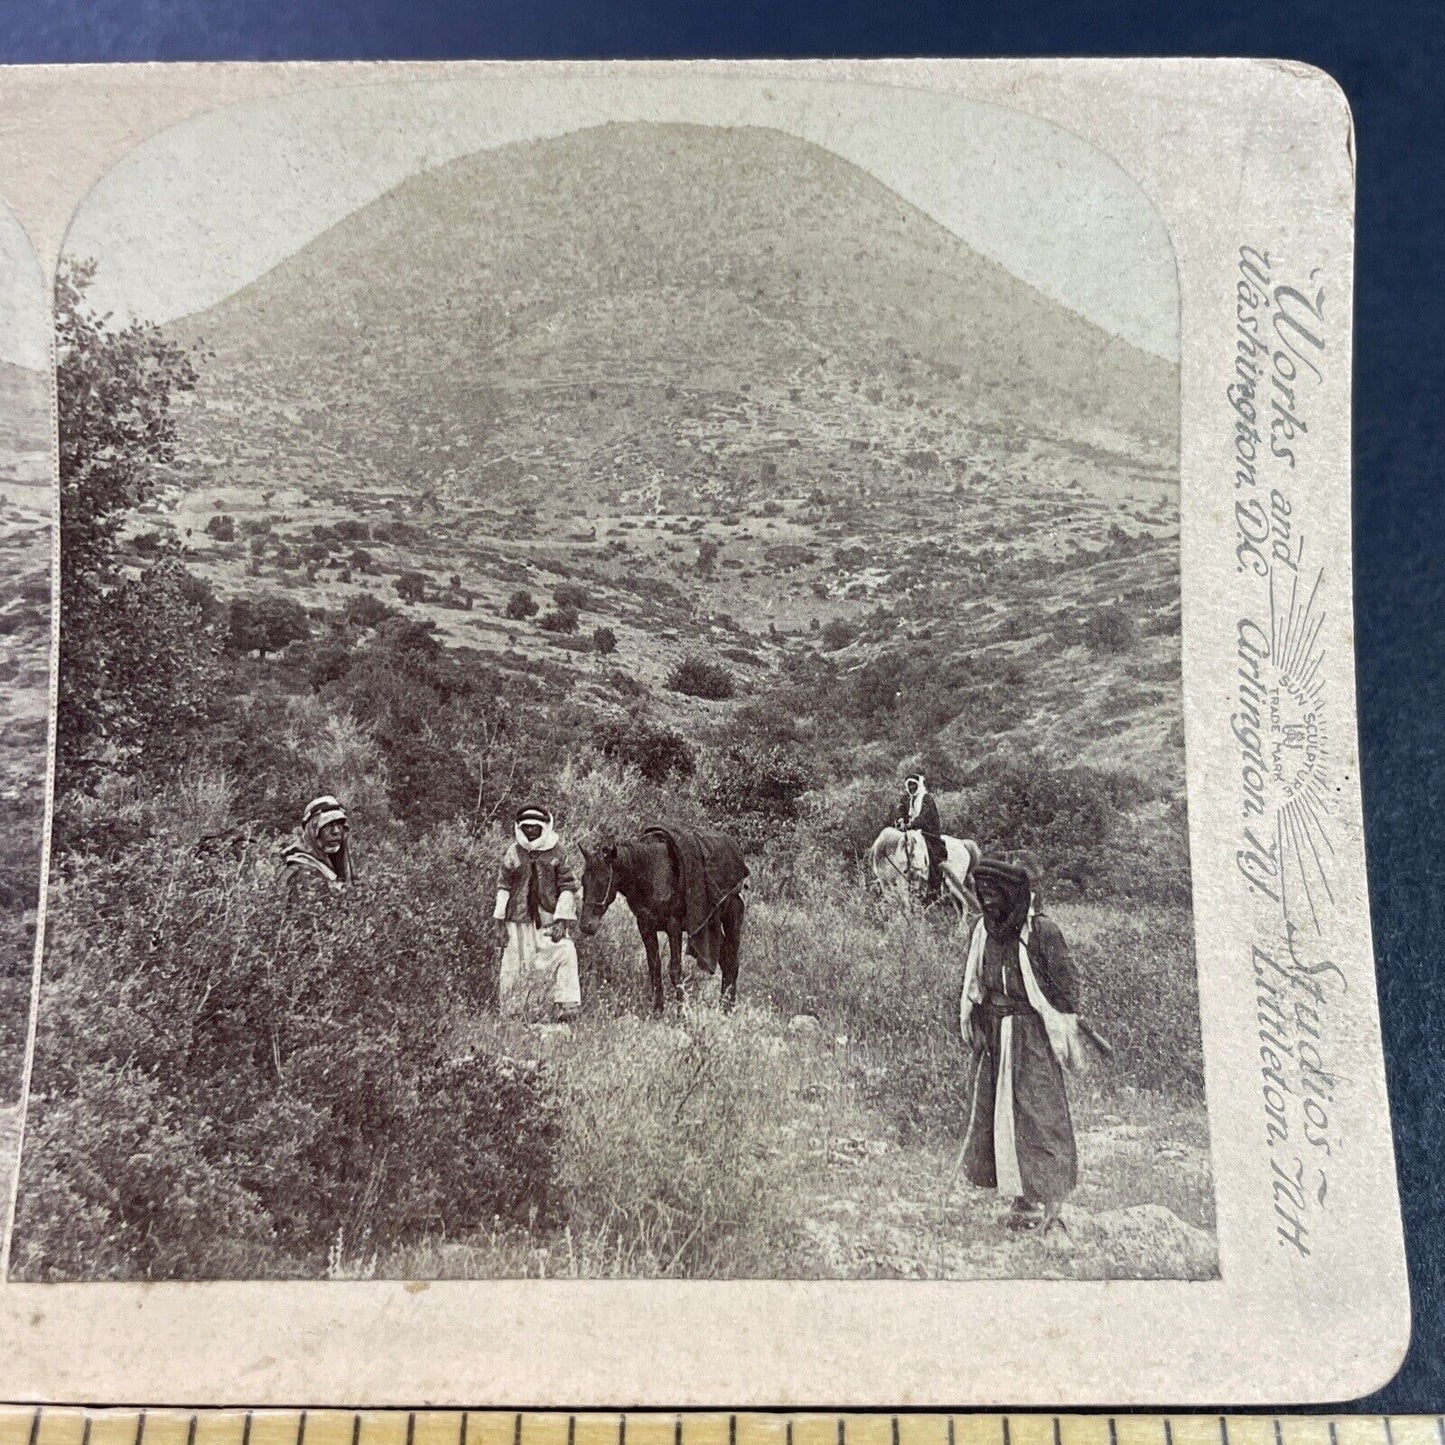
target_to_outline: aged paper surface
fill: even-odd
[[[1408,1311],[1373,982],[1354,740],[1348,532],[1352,156],[1347,105],[1318,71],[1258,62],[890,62],[886,63],[157,67],[0,73],[1,190],[52,283],[62,547],[49,883],[0,1300],[0,1392],[10,1397],[239,1402],[627,1404],[1122,1403],[1333,1399],[1381,1384],[1404,1354]],[[7,365],[34,374],[34,256],[6,249]]]

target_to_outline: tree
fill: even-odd
[[[527,589],[517,589],[511,593],[507,601],[504,614],[507,619],[518,621],[535,616],[539,609],[539,604]]]
[[[712,576],[719,553],[721,549],[721,545],[716,539],[706,538],[698,542],[697,569],[700,575],[707,578]]]
[[[347,599],[343,612],[346,619],[358,626],[373,629],[380,627],[384,623],[402,615],[398,610],[370,592],[360,592]]]
[[[255,651],[263,661],[268,653],[282,651],[290,642],[306,639],[310,634],[310,625],[305,609],[292,599],[277,595],[267,595],[256,598],[236,598],[231,602],[226,650],[240,655]]]
[[[174,396],[194,389],[197,376],[191,355],[169,341],[152,325],[134,323],[116,330],[86,302],[94,263],[61,263],[55,286],[56,366],[61,548],[59,678],[56,757],[56,789],[78,788],[106,768],[167,767],[182,749],[183,736],[203,718],[213,677],[215,647],[197,609],[182,590],[180,564],[168,559],[138,575],[127,571],[120,556],[120,533],[129,515],[154,494],[158,471],[175,458]]]
[[[616,651],[617,643],[617,636],[611,628],[604,626],[599,626],[594,630],[593,637],[594,648],[599,655],[604,656],[611,655]]]
[[[403,601],[421,603],[426,601],[428,580],[425,573],[417,571],[407,571],[397,578],[394,585],[397,593]]]
[[[236,533],[234,517],[228,514],[218,513],[208,519],[205,529],[207,535],[218,541],[225,542],[231,542],[235,540]]]
[[[561,584],[554,589],[554,603],[558,610],[570,610],[581,613],[590,606],[590,596],[586,589],[576,584]]]

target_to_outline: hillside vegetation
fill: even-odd
[[[836,157],[768,131],[612,127],[461,160],[407,181],[207,313],[164,328],[115,330],[86,311],[84,266],[62,279],[63,617],[54,901],[14,1260],[24,1277],[339,1274],[1209,1275],[1214,1269],[1183,799],[1175,372],[1041,297]],[[986,1200],[943,1189],[967,1114],[956,1015],[963,938],[944,923],[886,917],[859,865],[911,766],[925,770],[952,832],[1036,854],[1117,1063],[1078,1099],[1086,1172],[1071,1252],[999,1247]],[[640,946],[621,907],[583,951],[584,1019],[561,1033],[495,1019],[496,961],[487,929],[496,862],[515,806],[546,800],[573,845],[618,836],[657,819],[725,827],[744,844],[754,879],[736,1016],[721,1016],[703,979],[668,1022],[645,1018]],[[277,842],[318,792],[339,794],[352,812],[362,882],[312,916],[287,914],[273,881]],[[91,411],[69,402],[97,383],[136,427],[97,485]]]
[[[34,925],[40,888],[50,650],[51,597],[50,558],[53,501],[50,486],[50,398],[46,376],[0,362],[0,574],[5,580],[0,592],[0,1190],[10,1181],[33,971]]]

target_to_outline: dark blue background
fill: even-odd
[[[1081,0],[1004,0],[988,5],[747,3],[690,5],[685,1],[513,0],[493,5],[362,0],[348,5],[276,0],[52,0],[20,5],[0,0],[0,60],[12,62],[366,58],[1017,55],[1260,55],[1309,61],[1333,73],[1351,99],[1357,130],[1359,234],[1355,343],[1355,583],[1364,787],[1370,856],[1370,884],[1414,1299],[1415,1345],[1398,1380],[1363,1406],[1400,1412],[1445,1409],[1445,1121],[1440,1026],[1445,993],[1437,972],[1445,910],[1438,881],[1445,869],[1445,775],[1439,710],[1445,700],[1445,569],[1439,561],[1445,514],[1439,420],[1445,371],[1442,319],[1442,124],[1445,120],[1441,11],[1430,4],[1170,4],[1168,0],[1107,4]]]

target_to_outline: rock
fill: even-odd
[[[1066,1207],[1062,1216],[1075,1242],[1098,1250],[1110,1264],[1110,1273],[1121,1278],[1207,1278],[1218,1274],[1216,1242],[1208,1232],[1187,1223],[1162,1204],[1142,1204],[1090,1214],[1075,1207]]]
[[[814,1016],[807,1014],[798,1014],[789,1019],[785,1032],[790,1037],[811,1037],[817,1035],[821,1029],[820,1021]]]

